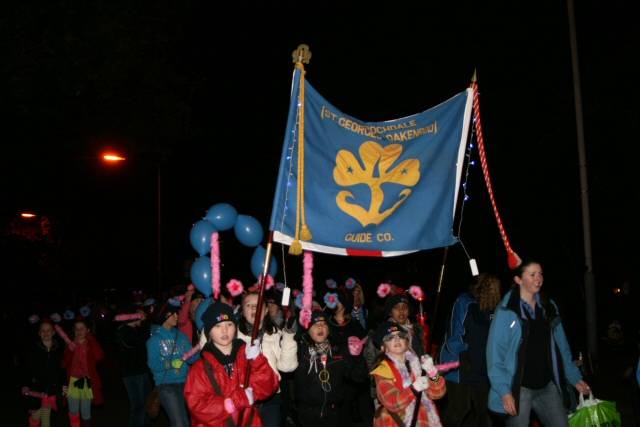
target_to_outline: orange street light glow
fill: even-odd
[[[110,162],[118,162],[126,160],[126,158],[118,155],[109,153],[110,154],[104,154],[102,157],[105,161]]]
[[[25,213],[21,213],[20,216],[23,218],[32,218],[36,217],[36,215],[32,213],[26,212]]]

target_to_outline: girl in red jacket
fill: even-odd
[[[97,373],[96,366],[104,357],[103,351],[97,340],[92,335],[85,320],[77,317],[73,327],[74,341],[65,348],[63,364],[67,371],[68,381],[67,397],[69,409],[69,416],[71,427],[91,426],[91,403],[98,405],[103,403],[101,380]]]
[[[265,400],[277,391],[279,384],[278,378],[266,359],[260,352],[259,345],[246,346],[242,341],[235,338],[236,332],[235,318],[231,307],[218,301],[213,303],[202,315],[202,320],[208,339],[201,353],[201,358],[191,368],[188,375],[184,393],[191,415],[192,427],[217,426],[246,426],[259,427],[263,425],[258,411],[253,405],[254,400]],[[249,388],[243,388],[247,365],[250,366]]]

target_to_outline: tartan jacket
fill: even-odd
[[[392,362],[388,360],[383,360],[371,373],[375,380],[377,398],[381,405],[376,412],[374,420],[374,427],[398,427],[397,422],[392,417],[391,413],[395,413],[401,421],[404,419],[406,410],[416,398],[410,386],[406,388],[403,387],[403,382],[399,372]],[[439,377],[436,381],[429,380],[429,387],[425,392],[428,399],[435,400],[444,396],[446,389],[445,381],[443,377]],[[421,405],[418,415],[416,427],[429,427],[427,410],[425,406]],[[412,373],[412,381],[416,378]]]

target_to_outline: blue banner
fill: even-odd
[[[349,255],[391,256],[419,250],[448,246],[456,242],[452,232],[453,219],[471,114],[472,94],[470,89],[424,112],[399,119],[381,122],[365,122],[346,115],[329,103],[304,80],[304,117],[302,117],[300,90],[300,71],[295,69],[290,108],[270,224],[275,240],[289,245],[295,236],[301,214],[313,236],[310,241],[300,241],[306,250]],[[303,177],[304,181],[304,209],[298,209],[298,152],[300,125],[304,123]]]

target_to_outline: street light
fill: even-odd
[[[116,163],[121,162],[126,160],[126,158],[117,154],[109,152],[110,153],[105,153],[102,155],[102,159],[106,162],[111,163]]]
[[[36,214],[29,212],[23,212],[19,215],[23,218],[28,219],[35,218],[36,216]]]

